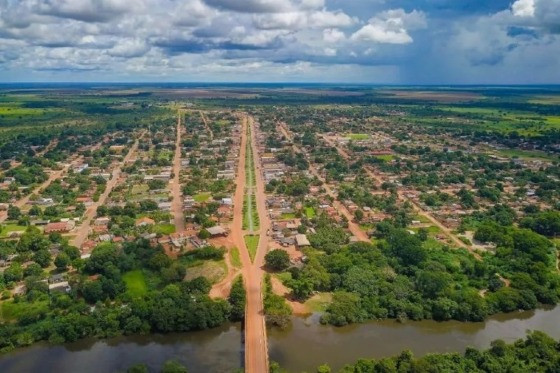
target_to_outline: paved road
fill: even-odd
[[[91,223],[95,217],[97,212],[97,208],[105,203],[109,195],[118,182],[121,172],[122,167],[131,159],[138,149],[139,144],[139,140],[137,139],[123,160],[112,172],[111,179],[107,182],[105,190],[100,196],[97,202],[91,205],[86,211],[83,218],[82,223],[77,229],[76,236],[72,239],[71,244],[79,248],[83,245],[88,236]],[[144,135],[143,131],[140,138]]]
[[[185,228],[185,221],[183,211],[183,204],[180,180],[181,162],[181,135],[183,130],[181,121],[182,115],[181,111],[179,111],[177,121],[176,136],[175,151],[173,163],[173,172],[174,176],[170,183],[170,187],[172,195],[172,205],[171,209],[173,215],[176,232],[183,232]]]
[[[263,269],[261,269],[268,241],[266,234],[269,224],[264,203],[264,184],[259,172],[257,172],[256,184],[256,195],[260,221],[260,240],[255,262],[251,262],[250,256],[244,241],[244,232],[242,228],[243,212],[243,201],[245,193],[245,160],[247,139],[247,127],[253,120],[244,115],[242,119],[242,138],[240,148],[238,170],[236,180],[236,189],[234,197],[234,217],[231,229],[231,237],[235,245],[239,248],[242,265],[242,271],[247,294],[247,299],[245,319],[245,373],[266,373],[268,369],[268,352],[262,294]],[[257,147],[252,142],[254,155]],[[251,131],[252,135],[250,141],[254,138],[254,131]]]

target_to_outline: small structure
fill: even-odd
[[[227,236],[228,233],[226,229],[221,226],[213,226],[205,229],[210,233],[211,237],[223,236]]]
[[[148,217],[143,217],[136,220],[135,224],[137,227],[141,227],[149,225],[154,225],[155,223],[156,222],[152,219]]]
[[[310,245],[310,243],[308,239],[305,234],[299,234],[295,235],[296,244],[298,248],[311,246]]]
[[[72,230],[75,226],[75,222],[72,220],[64,222],[62,222],[50,223],[45,226],[44,232],[45,234],[56,233],[66,233]]]

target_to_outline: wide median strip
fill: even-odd
[[[260,235],[245,235],[244,237],[246,246],[248,250],[252,262],[253,262],[256,255],[259,242],[260,238]]]

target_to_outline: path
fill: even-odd
[[[246,179],[245,170],[247,138],[247,128],[250,119],[246,115],[242,115],[242,135],[239,158],[238,170],[236,178],[236,189],[234,197],[234,217],[231,232],[231,237],[235,245],[239,248],[242,265],[242,273],[247,294],[247,298],[245,318],[245,372],[252,373],[268,372],[268,353],[262,293],[263,270],[261,268],[264,258],[267,243],[266,230],[268,226],[266,216],[266,211],[260,213],[260,228],[262,233],[255,262],[252,262],[244,240],[244,233],[242,228],[243,212],[243,203],[245,192],[245,183]],[[264,185],[261,178],[257,175],[257,205],[259,212],[265,208],[264,201],[260,196],[259,190],[264,190]],[[252,139],[253,134],[250,141],[254,147]]]
[[[179,110],[177,121],[176,136],[175,151],[173,163],[173,178],[170,183],[170,187],[172,196],[172,204],[171,209],[174,219],[174,223],[176,232],[183,232],[185,228],[185,221],[183,211],[183,204],[180,180],[181,162],[181,145],[182,123],[181,119],[183,114]]]
[[[213,140],[214,138],[214,134],[211,128],[208,123],[208,121],[203,111],[201,109],[199,112],[202,120],[204,124],[206,129],[208,132],[210,136],[210,139]]]
[[[86,211],[83,217],[82,224],[78,227],[76,236],[71,240],[71,244],[79,248],[83,245],[89,234],[90,224],[95,217],[97,212],[97,208],[105,203],[113,188],[117,185],[121,172],[122,167],[131,159],[137,150],[139,145],[139,139],[143,136],[145,132],[142,132],[120,164],[112,172],[111,178],[107,183],[104,191],[99,198],[98,201],[91,205]]]

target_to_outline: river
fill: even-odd
[[[432,352],[463,352],[467,346],[487,348],[492,340],[500,339],[511,342],[526,335],[527,330],[541,330],[560,340],[560,306],[552,308],[496,315],[483,322],[475,323],[420,321],[401,324],[393,320],[377,321],[337,328],[319,325],[317,315],[304,318],[294,317],[290,329],[282,331],[277,329],[269,330],[269,349],[270,359],[278,362],[290,372],[312,371],[320,364],[329,363],[335,370],[360,358],[376,358],[394,355],[408,348],[417,356]],[[0,373],[29,372],[55,373],[76,372],[85,373],[124,372],[130,366],[141,362],[147,364],[151,371],[157,372],[165,360],[177,359],[187,366],[190,373],[231,372],[241,367],[243,359],[241,343],[241,330],[239,324],[228,324],[216,329],[180,334],[122,337],[106,340],[85,340],[59,346],[40,344],[14,351],[0,357]]]
[[[500,339],[511,342],[524,337],[528,330],[541,330],[556,339],[560,339],[560,305],[553,308],[494,315],[484,322],[475,323],[422,321],[401,323],[391,320],[377,321],[343,327],[335,327],[318,325],[318,316],[311,316],[307,319],[295,318],[289,330],[281,331],[277,329],[269,331],[269,355],[271,361],[276,361],[290,372],[313,371],[319,364],[328,363],[335,371],[347,364],[355,362],[358,358],[377,358],[395,355],[408,348],[417,356],[435,352],[462,352],[469,346],[486,349],[494,339]]]
[[[96,340],[88,339],[69,344],[53,346],[45,344],[37,344],[30,347],[16,350],[0,357],[0,372],[5,373],[39,372],[44,373],[54,372],[58,373],[75,372],[86,373],[125,372],[131,366],[138,363],[147,364],[151,372],[159,372],[161,367],[166,360],[175,359],[187,366],[189,372],[231,372],[241,367],[243,356],[241,348],[241,329],[239,324],[229,324],[215,329],[195,332],[160,335],[122,337],[105,340]]]

